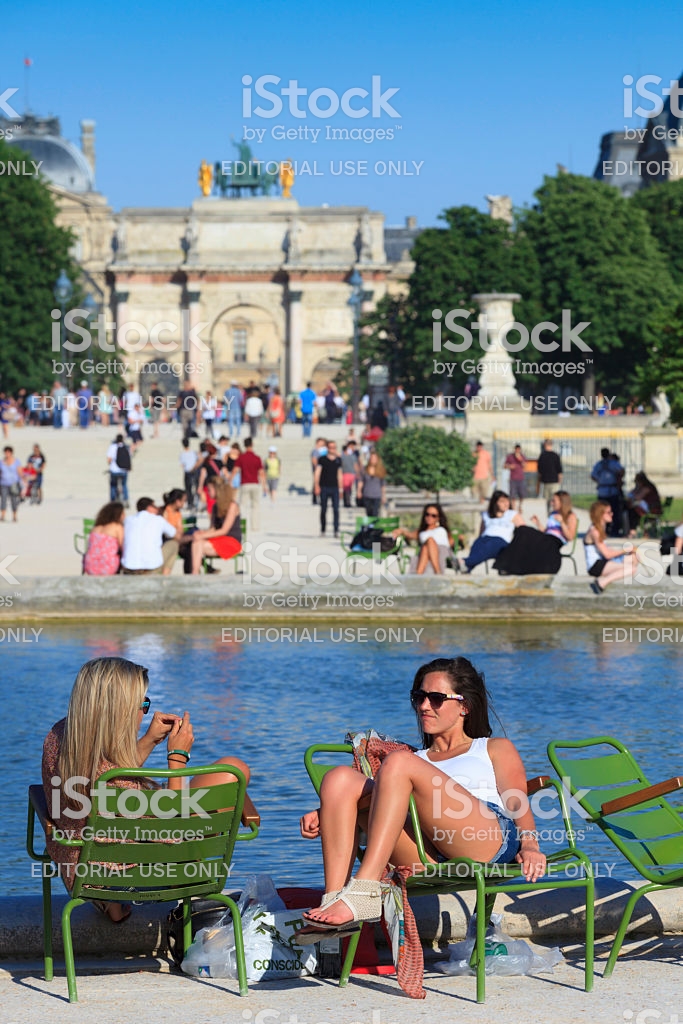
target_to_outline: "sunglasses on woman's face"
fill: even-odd
[[[440,710],[445,700],[457,700],[461,702],[465,699],[462,695],[451,693],[430,692],[422,690],[413,690],[410,695],[410,700],[413,707],[417,710],[424,702],[426,698],[433,710]]]
[[[426,512],[425,514],[425,518],[438,518],[438,513],[434,512]]]
[[[141,704],[139,708],[145,716],[148,712],[151,704],[151,700],[149,698],[145,698]]]

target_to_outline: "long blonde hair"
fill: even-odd
[[[217,516],[222,522],[227,515],[231,504],[235,501],[235,489],[226,481],[219,478],[212,478],[211,482],[214,486],[216,497],[216,512]]]
[[[369,456],[365,469],[365,471],[368,475],[377,477],[379,479],[386,479],[386,469],[382,460],[378,453],[374,451],[372,451]]]
[[[140,764],[137,748],[138,712],[148,686],[147,669],[120,657],[104,657],[91,660],[83,665],[77,675],[71,694],[58,762],[58,772],[63,781],[74,776],[85,776],[92,785],[101,772],[100,765],[104,759],[117,766],[137,768]]]

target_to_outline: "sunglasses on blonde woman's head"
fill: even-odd
[[[422,690],[413,690],[410,695],[410,699],[412,706],[417,710],[423,703],[426,698],[433,710],[439,710],[443,705],[445,700],[456,700],[462,702],[465,698],[461,695],[452,693],[430,692]]]
[[[145,698],[139,707],[139,710],[142,710],[143,714],[146,715],[150,709],[151,701],[149,698]]]

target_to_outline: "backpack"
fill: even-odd
[[[397,541],[392,537],[388,536],[383,536],[382,529],[369,525],[365,525],[356,534],[353,538],[351,544],[351,550],[356,550],[360,549],[369,551],[373,551],[373,545],[379,544],[380,552],[383,553],[394,550]]]
[[[124,443],[120,443],[117,447],[116,458],[116,464],[118,468],[127,472],[131,470],[132,466],[130,452],[128,447]]]
[[[605,488],[612,488],[617,486],[617,477],[608,460],[602,460],[597,475],[597,481],[598,487]]]

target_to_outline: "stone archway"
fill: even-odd
[[[330,382],[335,383],[335,379],[341,365],[341,360],[333,357],[325,357],[317,362],[314,366],[308,378],[311,381],[313,389],[318,392]]]
[[[224,310],[215,320],[211,330],[210,343],[212,354],[212,378],[213,388],[216,393],[222,393],[234,379],[242,386],[253,380],[257,383],[273,382],[277,379],[281,387],[284,376],[284,347],[279,328],[272,314],[262,307],[247,303],[241,303]]]

